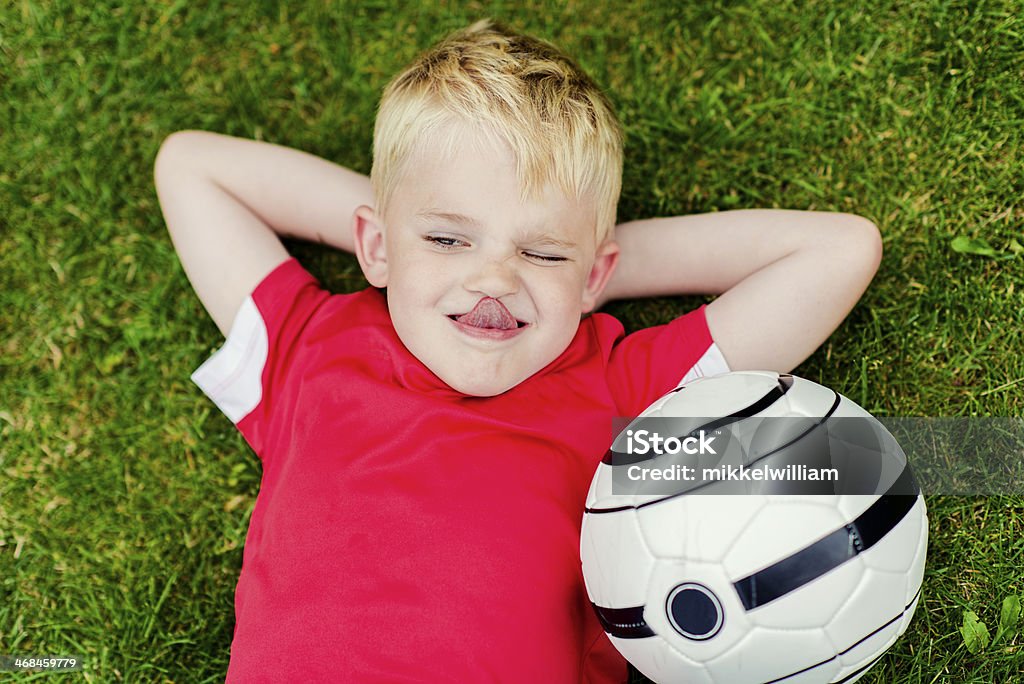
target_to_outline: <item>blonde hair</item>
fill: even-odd
[[[481,133],[504,142],[513,153],[524,199],[535,196],[551,183],[575,201],[589,195],[596,204],[596,231],[598,244],[613,234],[622,173],[622,130],[608,100],[586,73],[558,48],[534,37],[518,34],[488,20],[482,20],[445,38],[392,79],[381,97],[374,132],[374,155],[371,176],[378,213],[382,215],[418,146],[427,135],[439,136],[446,149],[451,150],[459,133],[452,121],[476,127]]]

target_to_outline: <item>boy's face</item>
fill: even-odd
[[[612,242],[596,245],[594,204],[590,201],[575,202],[551,186],[539,197],[522,202],[512,152],[476,140],[470,133],[459,138],[453,155],[446,158],[439,145],[426,144],[395,190],[385,225],[372,209],[361,206],[355,217],[356,251],[368,280],[377,287],[386,287],[390,317],[403,344],[440,379],[461,393],[490,397],[510,389],[546,366],[564,351],[577,331],[581,314],[592,310],[615,265],[619,248]]]

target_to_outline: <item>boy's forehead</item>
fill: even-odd
[[[454,141],[450,146],[436,140],[420,146],[407,161],[407,165],[396,186],[396,199],[420,222],[438,222],[478,229],[512,212],[518,226],[527,236],[558,241],[560,234],[568,233],[567,220],[593,225],[596,215],[596,204],[590,196],[572,197],[550,182],[528,194],[517,172],[516,161],[510,149],[490,139],[469,135],[467,139]]]

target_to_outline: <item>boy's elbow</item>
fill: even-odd
[[[153,168],[153,175],[155,184],[159,187],[162,177],[166,176],[167,170],[175,158],[180,155],[179,149],[182,145],[182,132],[179,131],[171,134],[166,137],[161,144],[154,159]]]
[[[865,279],[865,286],[873,277],[879,268],[883,254],[883,241],[879,230],[876,224],[867,218],[853,214],[844,214],[845,222],[842,243],[843,256],[854,270]]]
[[[181,164],[182,160],[187,159],[193,146],[196,131],[182,130],[171,133],[163,140],[154,160],[153,174],[155,183],[159,184],[161,176],[165,176],[170,168]]]

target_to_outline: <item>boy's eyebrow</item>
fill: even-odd
[[[433,209],[424,209],[416,213],[417,218],[429,220],[439,220],[479,228],[481,223],[472,217],[457,213],[444,211]]]
[[[548,234],[540,233],[532,233],[524,236],[525,243],[539,247],[549,247],[562,248],[571,250],[576,248],[577,244],[571,241],[559,239]]]

